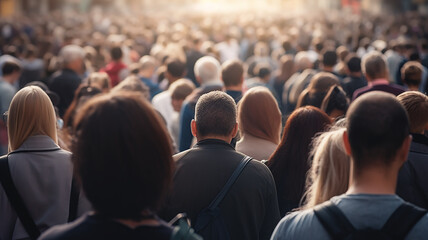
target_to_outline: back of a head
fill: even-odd
[[[117,61],[121,60],[121,59],[123,55],[122,49],[118,46],[114,46],[116,47],[112,47],[110,51],[110,54],[113,61]]]
[[[348,136],[355,167],[354,171],[361,171],[364,167],[380,164],[388,165],[392,162],[397,151],[405,139],[409,134],[409,121],[405,110],[395,97],[391,94],[376,91],[365,94],[352,103],[347,113],[347,128]]]
[[[361,67],[363,72],[366,76],[372,80],[380,78],[386,78],[388,75],[388,70],[386,62],[385,56],[378,52],[374,51],[365,55],[362,60]]]
[[[407,112],[409,118],[410,126],[410,133],[423,134],[428,124],[428,97],[420,92],[414,91],[407,91],[397,96],[398,101],[403,105]]]
[[[18,91],[11,101],[8,113],[7,126],[8,124],[9,149],[10,151],[15,150],[20,147],[27,138],[34,135],[46,135],[53,139],[57,143],[56,117],[53,105],[48,95],[39,87],[33,86],[25,87]]]
[[[225,86],[225,87],[234,86],[238,86],[243,83],[243,78],[244,70],[242,62],[238,60],[228,60],[222,64],[222,79]]]
[[[334,127],[329,131],[322,133],[314,139],[311,153],[312,159],[312,164],[310,172],[308,172],[307,183],[306,201],[305,208],[310,208],[327,200],[334,196],[342,194],[348,189],[348,184],[350,172],[350,160],[346,153],[343,142],[344,127]]]
[[[236,104],[232,97],[225,93],[220,91],[213,91],[208,93],[201,96],[198,101],[195,108],[195,116],[196,126],[198,134],[202,137],[207,136],[228,136],[231,134],[236,123]]]
[[[12,74],[16,72],[20,72],[21,71],[21,67],[17,62],[11,61],[5,61],[2,66],[2,72],[3,76],[7,76]]]
[[[150,99],[150,93],[149,89],[137,76],[131,75],[126,78],[117,85],[110,91],[115,92],[125,91],[138,93],[142,95],[145,99]]]
[[[414,87],[418,88],[422,80],[423,67],[419,62],[413,61],[409,61],[404,64],[401,70],[401,77],[404,83],[405,83],[410,87]]]
[[[338,56],[337,57],[336,51],[332,50],[325,50],[322,56],[322,64],[326,67],[334,67],[332,66],[336,65]]]
[[[239,103],[238,108],[238,118],[239,128],[242,133],[247,134],[270,141],[278,145],[280,139],[281,125],[281,114],[277,103],[273,95],[267,88],[258,86],[260,87],[254,87],[247,91]]]
[[[316,134],[325,130],[330,125],[332,121],[326,114],[316,107],[308,106],[296,109],[289,117],[284,128],[284,132],[281,141],[276,150],[271,156],[267,164],[273,175],[276,183],[283,182],[280,184],[286,186],[289,192],[284,192],[284,189],[278,189],[278,195],[288,195],[287,199],[292,199],[295,201],[299,201],[303,194],[307,172],[310,166],[307,160],[308,160],[312,139]]]
[[[195,76],[198,78],[201,83],[202,84],[217,83],[221,83],[220,79],[221,69],[220,63],[213,57],[209,56],[205,56],[197,60],[194,67]]]
[[[320,108],[322,104],[323,100],[328,92],[332,86],[339,85],[340,83],[338,78],[334,75],[330,73],[325,72],[321,72],[314,75],[309,85],[300,95],[297,103],[296,108],[309,105],[314,106]]]
[[[154,57],[148,55],[144,55],[146,56],[141,57],[139,61],[140,65],[140,70],[144,70],[152,68],[154,69],[156,66],[156,61]]]
[[[168,90],[169,91],[171,92],[171,97],[172,99],[183,100],[189,95],[192,93],[195,88],[195,86],[193,82],[191,80],[182,78],[184,79],[180,79],[172,83]]]
[[[63,65],[65,65],[65,66],[71,62],[72,62],[78,59],[84,59],[85,55],[85,53],[84,49],[77,45],[67,45],[62,48],[59,54],[60,57],[62,61]]]
[[[350,72],[353,73],[357,73],[361,72],[361,59],[357,56],[354,54],[349,54],[346,59],[345,61]]]
[[[167,70],[170,75],[175,78],[180,78],[184,76],[185,75],[186,67],[186,63],[177,58],[173,58],[175,59],[168,59],[167,62]]]
[[[87,79],[87,84],[90,86],[95,87],[103,91],[109,91],[111,88],[111,82],[109,77],[107,73],[103,72],[92,72]]]
[[[346,95],[346,94],[342,88],[338,85],[333,85],[330,89],[326,94],[326,95],[323,100],[320,108],[330,116],[336,118],[345,115],[348,109],[349,105],[349,100]]]
[[[313,65],[313,64],[310,59],[308,52],[304,51],[301,51],[297,53],[294,59],[296,67],[296,70],[300,71],[302,70],[311,68]]]
[[[97,97],[86,103],[76,117],[74,124],[75,140],[72,147],[75,171],[79,177],[86,195],[96,211],[105,216],[111,218],[141,220],[143,210],[156,210],[161,203],[170,185],[173,169],[172,152],[168,134],[160,119],[148,102],[143,100],[140,96],[127,92],[118,92]]]

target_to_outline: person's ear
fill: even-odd
[[[236,137],[238,130],[238,123],[236,122],[231,134],[232,139],[233,138]]]
[[[343,136],[344,147],[347,155],[350,156],[351,156],[352,150],[351,152],[351,147],[349,141],[349,139],[347,131],[344,131]]]
[[[192,118],[191,125],[191,131],[193,136],[196,137],[197,137],[197,132],[196,121],[193,119]]]
[[[401,146],[398,150],[397,155],[403,163],[407,160],[408,155],[410,147],[412,140],[412,136],[410,135],[408,135],[404,140]]]

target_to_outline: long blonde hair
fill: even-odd
[[[305,199],[304,209],[311,208],[318,204],[328,200],[332,197],[342,194],[348,190],[350,166],[350,159],[347,155],[343,143],[343,134],[346,128],[340,127],[333,127],[330,131],[322,133],[314,141],[311,156],[313,156],[312,165],[307,177]]]
[[[35,135],[46,135],[53,139],[57,144],[56,118],[54,108],[48,95],[39,87],[34,86],[30,86],[22,89],[16,93],[11,102],[8,113],[8,118],[7,123],[8,127],[9,147],[9,152],[18,149],[28,137]]]

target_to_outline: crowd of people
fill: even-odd
[[[428,233],[428,187],[424,181],[428,167],[428,36],[427,17],[416,13],[407,13],[399,16],[351,15],[346,12],[323,12],[302,16],[270,16],[255,14],[235,16],[193,14],[164,18],[154,15],[120,16],[95,11],[91,14],[51,14],[37,18],[25,17],[0,20],[0,112],[4,115],[0,123],[0,195],[0,239],[234,239],[341,239],[349,235],[372,236],[382,234],[399,239],[423,239]]]

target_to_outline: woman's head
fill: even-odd
[[[310,208],[327,200],[334,196],[344,193],[348,188],[350,168],[350,159],[344,148],[343,141],[343,134],[345,130],[345,127],[336,127],[328,131],[323,133],[316,138],[313,143],[313,148],[311,154],[312,158],[312,167],[308,174],[307,183],[306,201],[305,208]]]
[[[270,141],[276,144],[279,143],[281,127],[281,114],[277,103],[271,92],[266,87],[255,87],[247,91],[241,100],[238,105],[238,122],[241,133],[250,135]]]
[[[296,107],[297,108],[309,105],[314,106],[320,108],[323,100],[330,88],[335,85],[339,85],[340,83],[337,77],[330,73],[324,72],[320,72],[313,76],[313,78],[310,83],[308,87],[304,90],[302,92],[299,97]]]
[[[91,202],[96,211],[108,217],[126,219],[140,219],[143,210],[156,210],[162,202],[164,196],[170,185],[173,169],[172,153],[169,138],[166,130],[154,109],[137,93],[119,92],[96,97],[85,104],[77,115],[74,124],[75,140],[72,145],[75,170],[80,179],[87,197]]]
[[[7,123],[8,127],[9,147],[9,152],[18,149],[27,138],[34,135],[46,135],[53,139],[57,143],[56,117],[53,105],[47,94],[39,87],[33,86],[25,87],[16,93],[11,102],[8,113],[8,118]]]
[[[331,123],[331,118],[319,109],[311,106],[306,106],[295,110],[288,119],[284,128],[284,132],[281,141],[276,150],[272,155],[267,164],[273,174],[277,187],[279,197],[286,198],[292,201],[299,201],[303,194],[305,183],[306,174],[310,167],[310,163],[308,160],[312,139],[316,134],[324,131]]]

